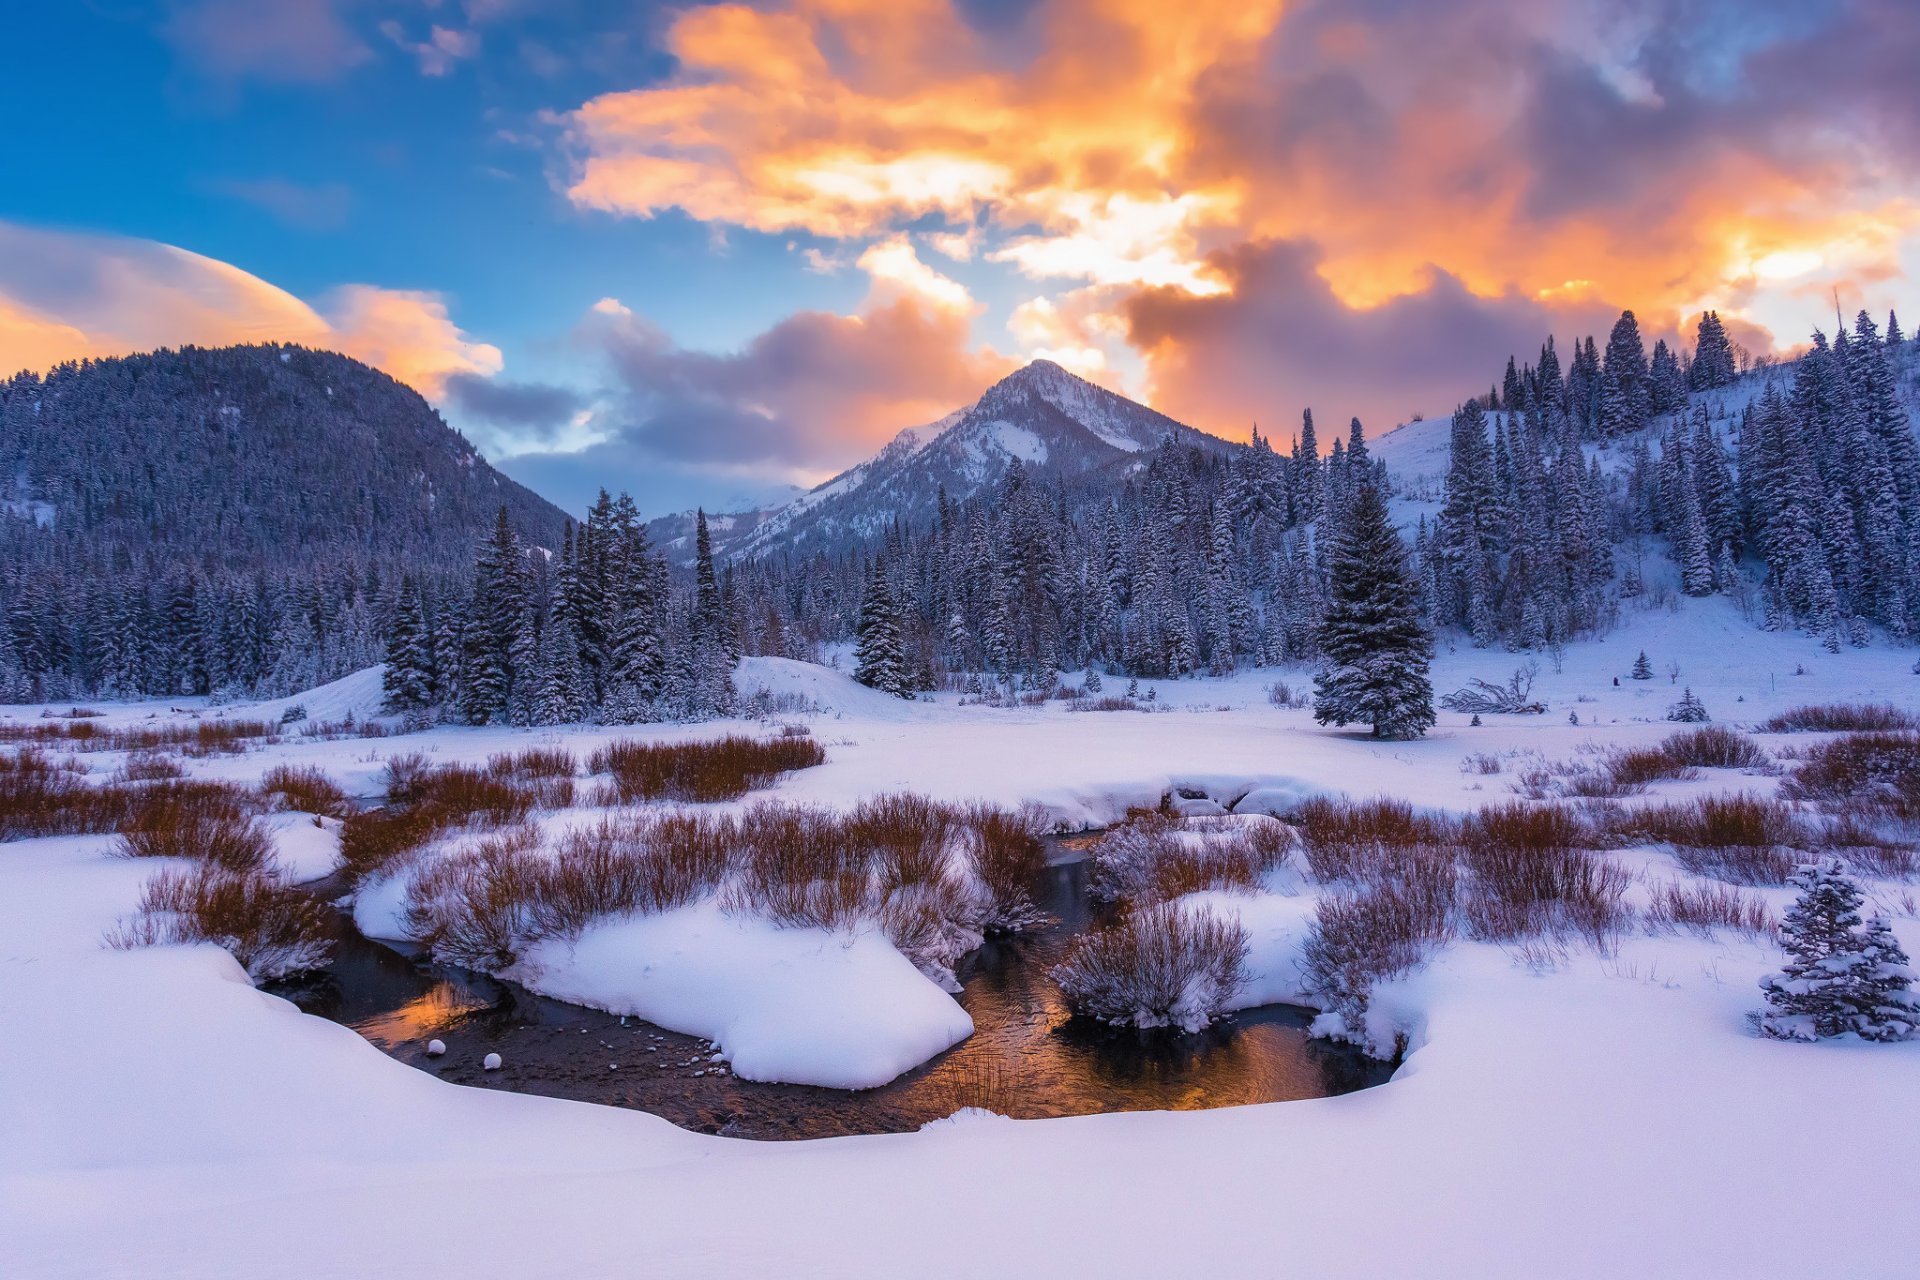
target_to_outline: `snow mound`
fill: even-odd
[[[649,1021],[715,1042],[740,1078],[848,1089],[877,1088],[971,1035],[972,1020],[949,995],[924,976],[881,935],[867,928],[846,935],[813,928],[784,928],[757,918],[732,915],[709,900],[662,913],[593,925],[572,945],[556,939],[534,945],[507,976],[547,996]]]
[[[915,703],[862,686],[848,674],[812,663],[776,657],[749,656],[741,659],[735,674],[735,686],[743,699],[763,691],[779,705],[790,700],[806,709],[883,721],[899,721],[923,718]]]
[[[248,704],[235,704],[234,709],[249,719],[262,719],[277,722],[288,709],[297,706],[304,708],[309,721],[319,722],[340,721],[350,716],[361,721],[380,715],[384,696],[382,683],[386,667],[382,664],[355,671],[334,681],[286,697]]]
[[[288,883],[300,884],[331,874],[339,865],[341,824],[338,820],[295,811],[271,814],[264,822],[274,843],[276,868]]]

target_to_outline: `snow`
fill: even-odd
[[[878,1087],[972,1033],[972,1021],[949,995],[920,973],[885,938],[868,928],[842,935],[815,928],[783,928],[760,919],[729,913],[708,900],[656,915],[603,923],[587,929],[575,945],[552,939],[538,944],[507,975],[548,996],[650,1021],[715,1042],[736,1074],[745,1078],[851,1089]]]
[[[337,869],[340,859],[340,822],[336,819],[291,811],[272,814],[263,821],[274,842],[274,865],[283,879],[290,883],[298,884],[325,877]]]
[[[1459,942],[1375,996],[1375,1012],[1410,1037],[1411,1052],[1389,1085],[1341,1097],[1219,1110],[1016,1121],[970,1114],[909,1134],[778,1145],[691,1135],[647,1114],[447,1083],[250,986],[234,961],[211,945],[116,952],[100,945],[158,867],[112,855],[109,836],[12,842],[0,858],[0,1275],[23,1276],[357,1277],[415,1267],[480,1275],[944,1276],[975,1273],[993,1257],[1052,1273],[1494,1277],[1891,1277],[1916,1273],[1911,1234],[1884,1227],[1920,1195],[1920,1044],[1771,1043],[1748,1025],[1778,948],[1740,935],[1629,934],[1605,957],[1578,944],[1536,955]],[[1540,664],[1544,717],[1443,715],[1428,739],[1380,744],[1268,705],[1264,686],[1302,671],[1248,671],[1223,680],[1159,681],[1152,714],[1072,714],[1060,706],[993,708],[881,698],[835,671],[767,658],[743,663],[740,682],[801,696],[829,763],[784,778],[774,797],[835,807],[906,786],[945,798],[1040,802],[1064,826],[1101,825],[1180,786],[1240,813],[1273,812],[1314,791],[1393,795],[1454,812],[1509,797],[1518,766],[1662,738],[1664,709],[1690,684],[1719,723],[1751,723],[1800,702],[1878,699],[1920,709],[1911,653],[1884,647],[1829,655],[1807,636],[1758,632],[1723,599],[1628,610],[1619,631]],[[876,938],[786,931],[703,908],[591,929],[571,951],[546,943],[533,981],[712,1036],[742,1074],[806,1066],[864,1081],[964,1030],[954,1004]],[[276,764],[316,765],[366,795],[387,756],[420,749],[449,762],[555,741],[582,755],[615,737],[693,738],[769,727],[737,723],[530,732],[452,727],[380,740],[306,740],[186,763],[193,775],[254,778]],[[1280,874],[1264,893],[1197,895],[1240,919],[1252,939],[1248,1001],[1290,997],[1315,889]],[[1463,648],[1436,656],[1435,688],[1506,676],[1521,656]],[[1910,951],[1920,950],[1911,886],[1873,881],[1868,893]],[[1636,894],[1685,874],[1661,851],[1620,850]],[[1770,778],[1722,774],[1654,787],[1649,798],[1775,785]],[[103,704],[108,723],[257,711]],[[323,861],[293,814],[276,817],[283,858],[303,869]],[[377,670],[293,700],[357,706],[377,685]],[[1644,684],[1624,677],[1642,647],[1661,676]],[[845,1015],[834,1045],[809,1038],[825,1017]],[[355,906],[364,921],[390,886],[372,885]],[[1469,767],[1482,754],[1503,763],[1493,776]],[[296,1241],[287,1223],[327,1224]],[[102,777],[119,761],[81,756]],[[1760,891],[1777,914],[1787,891]]]
[[[1047,444],[1033,431],[1010,422],[997,420],[979,425],[968,443],[972,456],[982,461],[995,462],[1003,456],[1035,464],[1044,462],[1048,456]]]

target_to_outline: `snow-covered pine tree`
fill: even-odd
[[[1885,917],[1876,914],[1865,921],[1859,949],[1861,960],[1856,969],[1858,986],[1853,996],[1854,1011],[1850,1027],[1864,1039],[1883,1042],[1909,1039],[1920,1033],[1920,996],[1913,991],[1916,974]]]
[[[433,644],[416,583],[410,575],[403,579],[387,635],[386,669],[383,675],[384,707],[391,713],[410,713],[423,711],[434,705],[436,697]]]
[[[1762,1032],[1772,1038],[1808,1041],[1856,1032],[1869,1039],[1886,1040],[1908,1038],[1920,1024],[1920,1002],[1911,991],[1913,977],[1905,954],[1882,918],[1864,926],[1860,914],[1863,894],[1838,858],[1825,857],[1797,869],[1790,882],[1802,892],[1783,920],[1779,938],[1789,958],[1782,971],[1765,976],[1760,983],[1769,1007],[1761,1022]]]
[[[1652,400],[1649,393],[1647,355],[1633,311],[1624,311],[1616,322],[1610,335],[1600,376],[1598,428],[1603,438],[1632,434],[1648,424]]]
[[[1684,723],[1700,723],[1708,721],[1710,717],[1704,705],[1693,693],[1690,687],[1685,687],[1680,701],[1670,707],[1665,718],[1669,721]]]
[[[887,584],[882,566],[875,562],[861,606],[856,634],[856,680],[873,689],[903,697],[911,697],[898,610]]]
[[[1368,483],[1355,492],[1345,527],[1339,531],[1329,552],[1330,590],[1325,616],[1319,628],[1319,646],[1328,664],[1316,678],[1315,719],[1322,724],[1370,723],[1376,738],[1420,737],[1435,721],[1431,683],[1427,674],[1433,640],[1421,618],[1416,589],[1405,565],[1406,552],[1388,517],[1385,502],[1376,484]]]

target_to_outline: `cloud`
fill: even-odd
[[[282,341],[337,350],[364,360],[429,395],[438,395],[448,377],[461,372],[492,375],[503,366],[499,349],[471,338],[452,323],[443,300],[435,294],[352,283],[325,294],[319,308],[230,264],[155,241],[33,228],[0,222],[0,366],[43,369],[58,361],[132,353],[164,347]]]
[[[862,459],[904,428],[933,420],[976,398],[987,385],[1015,367],[1005,356],[970,344],[969,318],[976,309],[963,286],[928,267],[903,237],[872,246],[858,262],[872,282],[868,297],[852,315],[802,310],[783,319],[733,352],[720,354],[684,349],[653,323],[611,298],[597,302],[581,325],[578,340],[607,359],[617,381],[619,405],[612,414],[621,442],[657,459],[721,467],[751,463],[757,475],[812,481]]]
[[[182,58],[218,79],[314,84],[333,81],[372,56],[344,16],[353,0],[175,0],[159,30]]]
[[[476,57],[480,50],[480,40],[477,32],[432,24],[425,40],[411,40],[401,22],[386,19],[379,26],[380,33],[395,45],[415,58],[422,74],[433,78],[449,75],[459,61]]]
[[[352,191],[342,183],[307,185],[276,177],[254,179],[219,179],[207,184],[214,192],[240,200],[264,210],[289,227],[310,231],[333,231],[345,226],[353,204]]]
[[[1136,294],[1123,305],[1129,339],[1149,360],[1154,405],[1178,419],[1224,434],[1240,434],[1250,422],[1291,424],[1303,406],[1334,422],[1358,415],[1376,435],[1415,413],[1441,411],[1485,387],[1511,354],[1529,360],[1550,332],[1559,334],[1563,362],[1571,357],[1567,340],[1572,334],[1605,333],[1619,308],[1586,298],[1555,306],[1513,293],[1489,299],[1472,294],[1457,278],[1434,270],[1423,289],[1363,310],[1344,305],[1320,273],[1317,250],[1298,241],[1248,244],[1221,255],[1214,264],[1231,286],[1229,293],[1203,298],[1168,288]]]
[[[1132,293],[1220,296],[1230,285],[1213,265],[1236,246],[1285,242],[1315,245],[1315,270],[1349,311],[1427,295],[1438,272],[1481,300],[1610,298],[1666,324],[1709,304],[1778,329],[1805,306],[1801,293],[1839,283],[1883,306],[1920,229],[1920,110],[1910,70],[1920,58],[1920,5],[1894,0],[1480,0],[1197,0],[1172,6],[1123,0],[776,0],[685,9],[665,29],[674,70],[649,86],[598,95],[565,117],[569,197],[580,207],[649,218],[671,208],[713,225],[861,243],[915,232],[948,256],[986,261],[1067,291],[1101,287],[1116,308]],[[1770,266],[1809,264],[1793,281],[1768,276]]]

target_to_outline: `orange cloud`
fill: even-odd
[[[440,395],[448,378],[457,373],[492,375],[503,367],[499,349],[471,338],[454,325],[438,295],[355,284],[336,289],[322,299],[322,310],[235,266],[166,244],[138,239],[44,230],[0,223],[0,369],[43,369],[61,361],[109,356],[187,344],[211,346],[272,340],[335,349],[369,362],[428,395]]]
[[[1920,113],[1900,106],[1902,50],[1920,56],[1920,11],[1886,0],[1849,0],[1825,26],[1757,23],[1746,43],[1730,42],[1713,5],[1678,13],[1586,0],[1463,0],[1445,5],[1386,0],[1190,0],[1042,0],[1004,26],[973,22],[957,0],[780,0],[689,9],[673,19],[665,43],[679,65],[660,85],[596,96],[565,119],[576,164],[566,191],[579,206],[644,217],[675,207],[701,221],[859,241],[945,221],[929,241],[1061,286],[1221,296],[1233,286],[1213,255],[1238,243],[1311,243],[1317,273],[1344,307],[1363,310],[1424,294],[1438,269],[1473,297],[1600,300],[1665,325],[1706,304],[1777,325],[1802,267],[1823,285],[1892,281],[1919,228],[1913,166],[1887,166],[1883,148],[1920,135]],[[1052,333],[1036,311],[1017,326],[1058,349],[1094,349]]]

